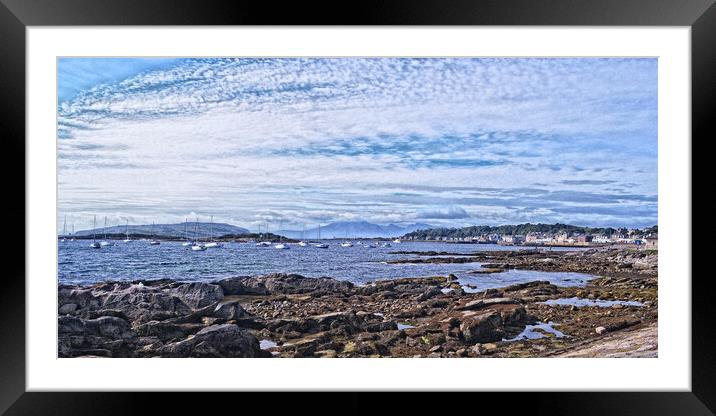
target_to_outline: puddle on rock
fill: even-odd
[[[567,336],[553,327],[559,325],[551,321],[547,323],[537,323],[533,325],[526,325],[525,329],[519,334],[515,337],[510,339],[503,339],[504,342],[511,342],[523,340],[531,340],[544,338],[547,336],[538,330],[555,335],[555,337],[560,338]]]
[[[560,305],[561,306],[574,306],[578,307],[593,306],[606,308],[615,305],[629,306],[640,307],[644,306],[643,303],[635,301],[623,301],[619,300],[613,301],[596,299],[596,300],[587,299],[575,297],[569,298],[552,299],[540,303],[552,306]]]
[[[277,343],[273,341],[266,339],[262,340],[260,340],[260,347],[262,350],[266,350],[277,346]]]

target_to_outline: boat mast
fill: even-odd
[[[198,235],[198,216],[196,217],[195,226],[195,238],[197,242],[201,240],[200,239]]]
[[[128,225],[128,219],[126,219],[126,240],[129,240]]]
[[[63,237],[66,236],[67,232],[66,231],[66,215],[64,216],[63,231]]]
[[[213,241],[213,216],[214,215],[210,216],[210,226],[209,241]]]
[[[104,220],[103,235],[104,240],[107,240],[107,218],[105,215]]]
[[[96,215],[94,215],[93,222],[93,244],[96,240]]]

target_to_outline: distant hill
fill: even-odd
[[[431,225],[418,223],[400,226],[395,224],[381,225],[376,224],[365,221],[343,221],[328,224],[320,227],[321,238],[387,238],[400,236],[407,233],[418,230],[431,228]],[[308,229],[303,232],[299,230],[279,230],[274,233],[290,238],[297,239],[318,239],[318,227],[314,228]]]
[[[188,222],[186,225],[187,234],[189,238],[204,238],[208,237],[211,229],[213,237],[219,237],[226,235],[231,235],[246,234],[250,232],[247,229],[224,223],[219,223],[199,222]],[[175,224],[135,225],[129,224],[128,231],[130,235],[142,235],[166,238],[184,238],[185,222]],[[104,234],[111,235],[125,235],[128,226],[122,225],[78,231],[74,235],[80,237],[96,234],[97,238],[102,238]]]

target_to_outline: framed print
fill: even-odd
[[[122,414],[142,408],[136,392],[383,391],[460,391],[525,397],[521,412],[535,405],[558,414],[712,413],[714,401],[710,282],[693,272],[692,198],[692,138],[704,137],[711,113],[716,9],[709,1],[608,4],[564,2],[541,6],[518,0],[497,6],[460,3],[448,8],[435,3],[356,6],[355,13],[325,16],[291,6],[268,13],[265,6],[115,2],[111,6],[81,1],[25,3],[3,0],[2,53],[3,126],[11,162],[4,165],[12,194],[11,249],[18,252],[2,292],[3,411],[11,414],[108,412]]]

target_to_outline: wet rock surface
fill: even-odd
[[[465,293],[454,278],[442,276],[375,281],[363,287],[329,278],[308,278],[293,274],[273,274],[262,276],[230,278],[210,283],[183,283],[167,280],[104,283],[87,286],[58,286],[59,357],[316,357],[534,357],[559,355],[570,356],[599,356],[599,345],[608,338],[622,349],[640,349],[656,355],[656,337],[648,338],[649,347],[620,341],[618,335],[656,326],[658,298],[655,254],[597,251],[578,252],[486,253],[479,256],[496,264],[495,269],[514,267],[587,272],[601,276],[582,287],[559,287],[544,281],[536,281],[475,293]],[[639,302],[642,306],[605,307],[543,304],[547,300],[571,297]],[[542,331],[537,339],[515,339],[527,326],[554,321],[563,337]]]

